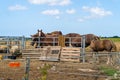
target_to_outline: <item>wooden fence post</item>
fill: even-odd
[[[59,35],[58,40],[59,46],[64,47],[65,47],[65,37],[61,35]]]

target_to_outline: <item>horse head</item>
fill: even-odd
[[[101,39],[97,36],[93,34],[86,34],[85,37],[86,37],[85,41],[85,45],[86,47],[90,45],[92,40],[99,40]]]
[[[34,46],[36,42],[37,46],[38,45],[38,41],[40,40],[40,37],[44,37],[46,35],[42,32],[42,28],[40,31],[38,28],[37,32],[38,31],[36,34],[30,35],[32,39],[31,45]]]

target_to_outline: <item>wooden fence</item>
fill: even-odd
[[[32,59],[36,59],[46,61],[63,61],[72,62],[88,63],[94,63],[98,62],[107,64],[106,63],[108,58],[112,59],[113,60],[115,65],[119,65],[120,63],[120,53],[118,52],[97,52],[99,53],[91,52],[86,52],[85,51],[84,56],[83,58],[83,53],[82,53],[80,48],[70,47],[63,47],[57,46],[53,46],[51,47],[46,47],[33,49],[31,50],[27,49],[23,50],[22,55],[23,59],[24,58],[28,57]],[[84,62],[83,61],[84,59]]]

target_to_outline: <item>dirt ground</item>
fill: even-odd
[[[105,80],[109,77],[101,71],[100,68],[102,66],[110,67],[110,65],[100,64],[96,63],[94,64],[88,63],[84,63],[68,62],[51,62],[35,60],[30,60],[30,64],[29,73],[28,75],[26,73],[25,75],[26,67],[26,61],[24,60],[6,60],[4,61],[0,61],[0,80],[22,80],[23,78],[28,76],[30,80]],[[13,68],[12,66],[12,69],[9,65],[10,62],[20,62],[20,67]],[[43,67],[47,66],[50,67],[45,69],[45,68]],[[44,72],[41,72],[42,71]],[[44,74],[46,75],[43,75]]]

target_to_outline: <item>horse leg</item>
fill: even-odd
[[[37,43],[36,44],[35,42],[34,47],[37,48]]]
[[[98,61],[99,63],[98,52],[96,52],[92,54],[94,61],[95,62],[97,62]]]
[[[105,64],[110,64],[112,62],[111,57],[112,59],[112,56],[110,52],[108,52],[107,59],[107,63]]]
[[[97,51],[96,55],[96,59],[99,64],[99,56]]]
[[[69,43],[69,47],[72,47],[72,45],[73,44]]]
[[[105,64],[109,64],[110,62],[110,58],[111,57],[107,56],[107,63]]]
[[[112,66],[114,63],[113,59],[115,55],[114,56],[111,52],[110,55],[110,62]]]

